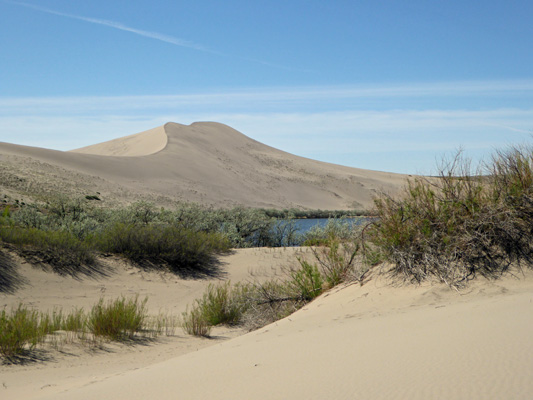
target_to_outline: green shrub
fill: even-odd
[[[87,326],[90,332],[96,336],[101,336],[113,340],[132,339],[137,332],[141,331],[146,317],[146,305],[147,299],[141,302],[136,298],[127,300],[123,297],[106,303],[102,297],[97,304],[93,306],[88,315],[87,322]]]
[[[300,268],[291,270],[288,272],[289,278],[286,284],[289,292],[293,294],[295,297],[305,301],[310,301],[322,293],[324,281],[322,276],[319,271],[317,266],[309,263],[304,260],[299,259]]]
[[[129,225],[117,223],[104,231],[94,236],[92,240],[94,244],[99,250],[123,255],[136,262],[149,261],[157,263],[166,262],[175,273],[190,270],[200,269],[211,262],[214,254],[229,251],[229,242],[221,234],[197,232],[172,226],[138,225]]]
[[[363,262],[357,263],[357,259],[360,249],[360,239],[344,240],[332,235],[325,244],[326,245],[311,249],[318,263],[321,272],[324,278],[327,288],[332,288],[348,280],[361,280],[368,268]]]
[[[430,179],[419,178],[409,181],[403,198],[395,199],[383,195],[374,202],[379,219],[370,230],[370,238],[386,258],[394,264],[392,272],[409,280],[420,281],[435,276],[451,285],[459,285],[479,274],[489,277],[497,277],[513,263],[525,262],[531,266],[533,251],[532,245],[533,241],[533,175],[532,170],[533,148],[527,147],[497,153],[490,164],[473,173],[469,162],[458,156],[442,168],[438,178]]]
[[[38,312],[29,309],[21,304],[17,309],[13,310],[9,313],[4,310],[0,311],[0,354],[7,358],[18,355],[26,350],[31,350],[42,341],[47,332],[42,326],[40,322],[40,316]]]
[[[219,285],[209,284],[201,300],[198,300],[196,305],[209,325],[220,325],[218,324],[234,325],[239,322],[243,312],[242,302],[236,297],[230,282],[227,282]]]
[[[211,327],[198,307],[193,307],[189,312],[188,308],[182,315],[182,327],[185,332],[189,334],[194,336],[207,337],[210,335]]]
[[[8,360],[14,359],[23,353],[29,352],[39,345],[47,345],[56,346],[62,343],[69,337],[73,340],[80,340],[84,343],[98,343],[98,338],[103,338],[120,341],[138,336],[147,337],[155,337],[163,333],[168,336],[174,333],[177,317],[162,314],[149,318],[146,313],[146,305],[147,299],[140,301],[136,298],[127,299],[123,297],[115,300],[110,300],[106,302],[101,298],[88,314],[82,309],[76,309],[66,315],[61,309],[50,312],[40,312],[32,310],[22,304],[10,312],[3,310],[0,314],[0,355]],[[58,331],[67,331],[67,336],[52,335]],[[88,332],[92,333],[92,341],[86,341]]]
[[[87,325],[87,316],[83,309],[77,309],[62,318],[61,323],[61,329],[66,331],[75,332],[83,332]]]
[[[59,268],[93,264],[95,260],[92,249],[87,243],[82,241],[70,233],[63,231],[45,231],[34,228],[24,228],[16,226],[0,226],[0,239],[4,242],[13,244],[22,256],[32,258]]]

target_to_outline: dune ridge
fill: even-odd
[[[162,205],[169,205],[177,201],[195,202],[218,207],[248,206],[269,208],[346,209],[361,209],[371,207],[374,193],[381,191],[395,193],[404,185],[405,175],[352,168],[308,159],[278,150],[258,142],[223,124],[212,122],[199,122],[189,125],[172,123],[138,134],[69,152],[65,152],[0,143],[0,163],[3,167],[3,189],[28,195],[60,192],[78,196],[99,192],[104,201],[119,203],[131,202],[137,199],[149,200]]]
[[[164,126],[160,126],[152,129],[135,134],[97,144],[84,147],[77,149],[71,150],[71,152],[83,154],[89,154],[107,156],[113,156],[134,157],[151,155],[163,150],[166,146],[168,142],[168,138]]]

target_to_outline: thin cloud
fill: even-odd
[[[90,23],[101,25],[128,32],[136,34],[145,37],[172,44],[178,46],[219,55],[223,55],[223,54],[198,44],[182,39],[156,32],[147,31],[131,27],[123,24],[119,22],[101,19],[86,17],[57,11],[42,7],[27,3],[8,0],[4,0],[4,2],[33,9],[42,12],[50,14],[83,21]]]
[[[455,109],[468,108],[472,98],[478,98],[477,105],[482,104],[483,99],[508,97],[513,98],[525,95],[530,96],[533,92],[533,80],[511,81],[459,81],[381,86],[333,86],[254,88],[221,92],[190,93],[170,95],[100,96],[42,97],[0,97],[0,115],[25,113],[27,109],[36,109],[42,112],[74,113],[92,111],[116,112],[123,110],[141,109],[148,110],[175,109],[197,109],[203,107],[215,107],[226,110],[253,112],[257,110],[274,112],[278,110],[288,111],[357,110],[360,104],[365,105],[368,99],[377,100],[373,103],[379,109]],[[403,105],[407,99],[425,99],[414,105]],[[514,104],[507,102],[509,108],[525,109]],[[465,105],[461,105],[456,99],[469,99]],[[483,109],[495,108],[489,105]]]
[[[500,124],[488,123],[484,124],[487,126],[492,126],[509,130],[510,131],[521,133],[531,134],[533,133],[533,129],[528,130],[515,128],[513,127]]]

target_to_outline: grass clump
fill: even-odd
[[[128,299],[122,297],[115,300],[105,301],[102,297],[97,304],[93,306],[87,317],[87,325],[88,329],[92,334],[114,340],[132,339],[136,333],[141,330],[147,316],[146,307],[147,298],[143,301],[139,301],[138,298]]]
[[[296,269],[292,269],[288,271],[289,276],[286,282],[287,293],[292,294],[295,299],[300,299],[303,301],[310,301],[322,293],[324,286],[324,279],[317,266],[299,258],[300,268]]]
[[[48,332],[43,327],[39,313],[21,304],[17,309],[13,310],[9,313],[4,310],[0,313],[0,354],[7,358],[15,356],[22,353],[26,350],[31,350],[42,341]]]
[[[222,324],[229,325],[234,325],[238,323],[242,314],[243,307],[237,295],[238,291],[232,289],[230,281],[219,285],[209,284],[201,300],[197,301],[197,306],[206,320],[211,325],[218,325]]]
[[[246,307],[242,297],[243,292],[240,285],[232,286],[230,282],[226,282],[218,285],[213,284],[209,284],[202,298],[195,301],[192,307],[182,314],[182,326],[185,332],[192,335],[208,337],[212,326],[221,325],[236,325],[240,323]]]
[[[378,220],[369,231],[369,238],[380,250],[384,258],[393,263],[393,274],[418,282],[433,276],[453,286],[461,285],[478,274],[491,278],[498,277],[514,263],[531,265],[533,253],[533,147],[520,147],[496,153],[491,162],[473,171],[468,160],[463,159],[460,154],[442,167],[438,177],[433,179],[419,178],[409,181],[404,197],[396,199],[383,195],[375,201]]]
[[[249,329],[256,329],[285,317],[296,311],[328,289],[350,279],[362,279],[366,267],[356,268],[355,258],[358,253],[359,247],[356,241],[351,242],[331,237],[329,243],[329,247],[314,249],[315,263],[300,258],[298,267],[285,270],[285,279],[275,280],[259,283],[240,283],[232,286],[229,282],[217,285],[209,285],[202,298],[195,301],[191,309],[183,314],[182,324],[185,332],[198,336],[208,336],[210,332],[210,327],[222,324],[229,325],[243,325]]]
[[[33,310],[22,304],[9,312],[5,310],[0,312],[0,356],[10,360],[32,350],[37,346],[47,344],[56,346],[66,342],[74,342],[79,341],[90,344],[100,343],[101,339],[116,341],[132,340],[138,337],[155,337],[162,334],[169,336],[174,334],[177,318],[169,315],[148,316],[146,307],[147,299],[140,301],[138,297],[130,298],[121,297],[117,299],[105,301],[102,297],[87,313],[82,309],[76,309],[69,313],[65,313],[61,310],[55,310],[51,312],[40,312]]]
[[[185,332],[191,335],[195,336],[204,337],[209,337],[211,330],[211,326],[203,314],[201,309],[197,307],[193,307],[189,312],[188,308],[182,315],[182,327]]]

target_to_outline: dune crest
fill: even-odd
[[[263,144],[224,124],[213,122],[196,122],[190,125],[171,123],[133,135],[67,152],[4,143],[0,143],[0,189],[24,199],[60,192],[72,197],[98,193],[109,205],[129,203],[142,199],[166,206],[181,202],[194,202],[211,206],[228,208],[238,206],[269,208],[298,208],[340,210],[371,208],[376,193],[384,191],[394,195],[405,185],[405,175],[353,168],[309,159],[291,154]]]
[[[168,142],[168,137],[165,130],[165,126],[161,126],[135,134],[88,146],[69,151],[75,153],[109,156],[131,157],[144,156],[155,154],[163,150],[166,146]]]

